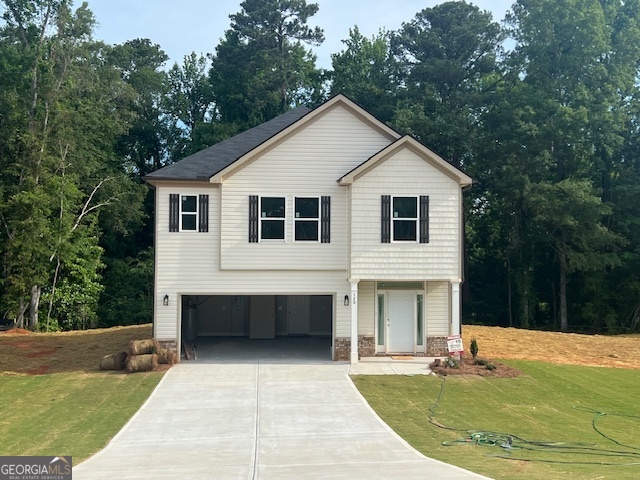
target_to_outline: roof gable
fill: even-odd
[[[318,107],[311,111],[306,115],[282,130],[275,135],[245,154],[211,177],[211,183],[221,183],[231,175],[236,172],[255,159],[258,155],[262,154],[277,145],[285,139],[313,123],[327,113],[336,108],[341,107],[345,108],[367,124],[380,132],[392,141],[397,140],[401,135],[390,127],[377,119],[372,115],[342,94],[338,94]]]
[[[472,184],[472,179],[463,172],[423,145],[413,138],[407,135],[399,139],[371,157],[360,165],[349,172],[338,180],[339,185],[349,185],[390,158],[396,153],[403,149],[409,149],[413,151],[421,158],[455,181],[461,186],[467,186]]]
[[[268,121],[182,159],[175,163],[168,165],[145,176],[145,181],[165,180],[208,181],[214,175],[250,151],[254,149],[284,129],[307,115],[311,110],[305,107],[298,107]]]

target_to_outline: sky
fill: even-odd
[[[194,51],[198,54],[212,53],[230,25],[229,15],[240,12],[240,0],[88,0],[89,7],[93,12],[98,23],[94,37],[111,44],[118,44],[136,38],[148,38],[162,48],[170,58],[168,67],[175,62],[182,63],[183,57]],[[319,6],[319,12],[310,19],[310,25],[322,27],[326,39],[321,46],[312,48],[318,57],[317,65],[322,68],[331,68],[331,54],[340,52],[344,47],[341,41],[349,37],[349,29],[356,25],[362,34],[369,37],[378,33],[380,29],[397,30],[405,22],[411,21],[417,12],[443,2],[436,0],[314,0]],[[501,21],[514,0],[472,0],[480,9],[492,11],[494,20]]]

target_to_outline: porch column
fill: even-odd
[[[350,281],[351,285],[351,338],[350,342],[351,346],[350,355],[350,360],[351,364],[357,364],[358,362],[358,288],[358,281]]]
[[[460,335],[461,333],[460,301],[460,287],[461,281],[458,279],[451,281],[451,322],[450,335]]]

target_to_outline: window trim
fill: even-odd
[[[292,230],[293,243],[312,244],[321,242],[321,225],[322,213],[321,208],[322,208],[320,196],[294,196],[293,199],[293,232]],[[313,199],[317,200],[318,213],[316,218],[296,218],[296,200],[300,198],[301,199]],[[313,221],[317,221],[317,238],[314,240],[296,240],[296,223],[299,221],[306,221],[308,222]]]
[[[391,195],[390,202],[390,243],[409,244],[416,243],[420,243],[420,195],[414,195],[404,194],[402,195]],[[416,202],[416,218],[398,217],[394,217],[394,200],[397,198],[414,198]],[[396,220],[403,221],[415,221],[415,240],[396,240],[394,233],[395,232],[394,223]]]
[[[200,212],[199,209],[199,202],[200,202],[198,194],[180,194],[179,199],[179,211],[179,232],[192,232],[199,233],[199,216]],[[195,212],[183,212],[182,206],[184,197],[193,197],[195,200]],[[195,219],[195,229],[183,229],[183,215],[193,216]]]
[[[287,196],[260,195],[258,198],[258,243],[287,243],[287,215],[288,211],[287,206]],[[284,203],[284,217],[262,217],[262,198],[274,198],[283,199]],[[283,221],[283,239],[262,239],[262,223],[264,221]]]

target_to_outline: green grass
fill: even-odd
[[[444,425],[461,431],[452,431],[439,428],[429,423],[429,408],[436,402],[442,381],[434,376],[359,376],[353,377],[355,384],[381,418],[406,440],[425,455],[498,479],[640,479],[640,418],[632,418],[640,415],[640,371],[632,370],[547,364],[538,362],[510,361],[507,363],[523,371],[525,375],[512,379],[448,376],[445,381],[444,390],[434,418]],[[583,453],[562,453],[558,450],[535,451],[511,449],[511,460],[494,457],[506,454],[502,448],[455,442],[453,446],[443,446],[442,442],[455,440],[466,436],[468,430],[481,430],[508,433],[533,441],[584,442],[597,444],[597,448],[630,452],[631,456],[587,455]],[[601,436],[592,427],[593,414],[573,407],[592,409],[610,414],[598,419],[596,424],[604,433],[617,441],[636,448],[621,447]],[[633,467],[622,463],[639,463]],[[631,415],[622,418],[613,414]],[[547,463],[543,461],[570,463]],[[611,466],[602,463],[616,463]]]
[[[0,376],[0,455],[73,455],[74,465],[103,448],[141,406],[162,377],[163,373],[139,373],[131,375],[117,374],[85,374],[76,372],[30,376]]]

